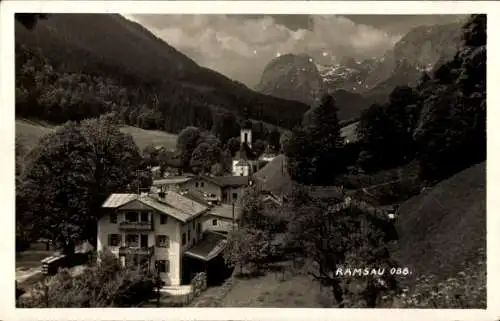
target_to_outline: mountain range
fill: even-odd
[[[382,102],[397,85],[414,85],[423,71],[428,70],[452,57],[460,43],[460,23],[417,27],[403,37],[382,57],[364,60],[346,59],[335,65],[319,65],[307,54],[285,54],[269,62],[254,90],[217,72],[201,66],[194,61],[151,33],[144,27],[117,14],[52,14],[40,21],[30,30],[17,21],[15,27],[16,48],[25,47],[38,49],[54,68],[62,73],[80,73],[110,79],[120,86],[138,93],[135,102],[138,113],[143,105],[154,105],[170,125],[165,130],[176,132],[200,117],[209,119],[214,111],[229,111],[240,119],[246,117],[287,128],[291,128],[300,122],[302,115],[318,98],[326,93],[333,93],[339,107],[339,119],[344,121],[358,117],[362,111],[376,101]],[[182,120],[179,113],[192,114]]]
[[[398,41],[391,50],[381,57],[363,60],[345,59],[340,63],[333,65],[322,65],[315,62],[313,58],[306,54],[285,54],[274,59],[265,67],[260,81],[255,88],[260,92],[282,98],[297,100],[312,106],[319,97],[327,93],[333,94],[339,107],[339,119],[343,120],[359,116],[362,110],[377,102],[383,103],[394,88],[401,85],[415,85],[423,72],[432,72],[434,67],[452,58],[460,45],[461,22],[442,25],[422,26],[414,28]]]
[[[288,128],[295,125],[309,106],[297,101],[278,98],[253,91],[244,85],[210,69],[201,66],[154,35],[141,25],[131,21],[118,14],[50,14],[47,19],[39,20],[36,26],[30,30],[16,20],[15,31],[16,50],[23,48],[38,49],[55,69],[62,73],[78,73],[110,79],[120,86],[139,92],[141,97],[137,104],[149,104],[154,100],[164,114],[165,118],[169,115],[167,109],[177,108],[185,111],[192,110],[224,110],[232,112],[238,117],[247,117]]]

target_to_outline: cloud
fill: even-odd
[[[279,53],[307,53],[324,63],[338,61],[345,57],[364,58],[383,55],[401,36],[367,24],[358,23],[344,16],[294,15],[269,16],[261,15],[159,15],[135,15],[126,17],[142,24],[156,35],[203,66],[213,69],[253,87],[258,81],[265,65]]]

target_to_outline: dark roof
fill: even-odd
[[[286,169],[286,160],[285,156],[281,154],[282,155],[277,156],[257,172],[254,175],[257,181],[256,183],[259,184],[262,190],[271,192],[278,196],[282,196],[291,193],[293,185],[293,182]]]
[[[184,252],[184,255],[205,261],[209,261],[214,258],[218,255],[223,251],[227,244],[227,238],[222,234],[214,232],[206,231],[204,234],[203,239]]]
[[[249,185],[250,181],[250,177],[248,176],[216,176],[212,177],[204,176],[204,178],[222,187],[234,187],[245,186]]]

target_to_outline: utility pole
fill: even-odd
[[[141,186],[140,173],[146,173],[147,171],[139,169],[137,169],[136,172],[136,177],[138,182],[137,189],[137,194],[140,195],[141,193]]]
[[[160,284],[161,286],[160,276],[159,267],[157,263],[155,264],[156,274],[156,283],[157,297],[156,304],[158,308],[160,305]]]
[[[232,219],[233,225],[232,229],[234,233],[235,227],[235,204],[233,199],[232,206]]]

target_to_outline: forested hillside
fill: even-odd
[[[28,118],[36,118],[56,123],[92,117],[112,111],[116,112],[128,125],[135,125],[145,129],[154,129],[177,132],[188,125],[193,125],[214,130],[223,136],[232,137],[238,133],[237,120],[246,117],[283,127],[293,127],[308,108],[305,104],[276,98],[254,92],[243,85],[216,72],[202,67],[155,36],[138,24],[130,21],[119,15],[89,14],[52,14],[41,20],[31,29],[20,23],[25,17],[17,15],[15,28],[16,44],[16,115]]]

